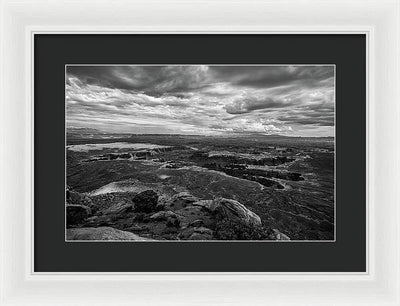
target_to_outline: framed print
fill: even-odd
[[[35,58],[35,98],[37,144],[36,164],[41,170],[35,182],[36,205],[34,270],[38,272],[152,272],[366,272],[365,145],[365,110],[366,36],[361,34],[293,35],[286,34],[230,35],[187,34],[183,35],[78,35],[36,34],[34,38]],[[103,260],[97,248],[108,259],[118,247],[119,263],[100,267],[97,261]],[[155,265],[149,253],[150,247],[170,259]],[[74,257],[89,241],[93,251],[85,250],[87,256],[75,262]],[[353,127],[353,112],[360,114],[358,129]],[[214,45],[218,52],[202,52],[202,48]],[[289,262],[284,257],[295,251],[299,256]],[[290,50],[301,41],[296,58]],[[344,170],[350,163],[354,171],[351,177]],[[213,260],[202,259],[203,254],[215,253]],[[65,205],[54,205],[48,197],[62,201]],[[79,48],[85,52],[72,56],[70,51]],[[113,46],[112,51],[105,48],[97,50],[97,45]],[[58,149],[43,150],[48,142]],[[160,50],[164,46],[170,46],[161,54],[150,50]],[[344,235],[346,228],[351,229],[353,236]],[[354,154],[360,157],[356,160],[350,157]],[[54,116],[46,116],[50,109]],[[60,79],[64,88],[57,86]],[[95,51],[97,59],[90,58]],[[136,261],[129,259],[135,253]],[[267,254],[273,260],[265,261]]]
[[[323,303],[365,305],[400,305],[397,218],[399,165],[398,161],[399,100],[399,1],[338,4],[333,1],[292,2],[289,9],[279,2],[199,2],[116,2],[44,3],[35,0],[30,4],[7,0],[2,5],[1,91],[3,144],[2,149],[2,240],[1,295],[3,304],[53,304],[55,300],[67,304],[152,304],[156,305],[229,304],[239,305],[290,304],[319,305]],[[172,14],[163,18],[167,6]]]
[[[91,65],[66,65],[66,174],[67,178],[66,241],[131,241],[159,241],[335,241],[335,168],[334,112],[335,106],[335,65]]]

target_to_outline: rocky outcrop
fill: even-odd
[[[221,165],[232,164],[260,165],[275,166],[287,163],[293,161],[293,159],[289,157],[285,156],[265,157],[261,157],[255,154],[240,154],[232,152],[215,152],[211,154],[209,153],[199,151],[192,154],[191,159],[196,161],[199,164],[206,164],[213,168],[217,168],[221,166]]]
[[[203,225],[207,227],[210,226],[212,227],[215,223],[215,219],[213,215],[212,216],[212,212],[199,206],[196,206],[190,205],[186,207],[176,211],[175,212],[180,218],[180,223],[182,227],[195,226],[199,225],[199,224]]]
[[[202,207],[208,210],[212,211],[214,207],[214,200],[200,200],[196,202],[195,202],[191,205],[196,206]]]
[[[284,186],[278,182],[270,179],[268,179],[262,176],[255,176],[247,175],[242,178],[257,182],[262,185],[266,187],[271,187],[277,189],[284,189]]]
[[[213,237],[213,232],[211,229],[204,227],[194,227],[192,228],[188,228],[183,231],[179,234],[179,238],[183,240],[211,240]]]
[[[66,194],[66,200],[68,204],[73,204],[84,205],[90,207],[93,205],[91,198],[81,193],[67,189]]]
[[[215,214],[220,219],[228,219],[232,221],[237,221],[245,224],[249,226],[261,226],[261,220],[259,216],[247,208],[242,204],[237,201],[230,199],[218,198],[214,200],[204,200],[193,203],[194,206],[198,206],[203,207],[209,210]]]
[[[135,213],[136,212],[140,212],[147,213],[154,212],[157,210],[158,198],[159,198],[157,193],[152,190],[146,190],[134,196],[132,200],[133,205]]]
[[[150,216],[151,221],[152,220],[161,221],[165,221],[171,218],[178,218],[178,217],[174,212],[170,211],[160,211]]]
[[[282,233],[278,230],[276,229],[272,229],[273,233],[270,236],[271,239],[274,240],[290,241],[291,239],[286,235]]]
[[[261,220],[259,216],[247,208],[242,204],[237,201],[230,199],[220,198],[215,200],[214,199],[213,211],[220,216],[224,218],[228,218],[230,220],[237,220],[247,225],[252,226],[261,226]]]
[[[81,223],[91,215],[91,209],[88,207],[84,205],[72,204],[67,204],[66,206],[67,226],[73,225]]]
[[[167,161],[163,167],[169,169],[179,169],[183,167],[193,165],[193,163],[181,161]]]
[[[67,220],[68,228],[74,227],[74,231],[69,231],[70,239],[89,240],[135,240],[140,239],[130,234],[135,234],[160,240],[211,240],[217,238],[223,240],[249,240],[260,237],[254,234],[262,231],[260,217],[237,201],[232,199],[218,198],[211,200],[201,200],[187,192],[181,192],[174,195],[162,194],[161,200],[154,190],[146,190],[139,193],[117,193],[90,197],[83,194],[74,193],[75,201],[81,199],[87,201],[86,196],[93,205],[93,209],[85,205],[73,204],[67,204]]]
[[[138,150],[130,152],[113,153],[109,153],[101,155],[96,155],[89,159],[85,160],[86,162],[101,161],[124,160],[139,160],[148,159],[153,157],[158,154],[171,151],[175,149],[174,147],[158,147],[160,148],[155,148],[147,150]]]
[[[103,214],[106,215],[112,215],[110,214],[118,215],[122,215],[128,212],[132,211],[133,207],[132,204],[122,201],[114,205],[103,211]]]
[[[173,211],[181,209],[186,207],[199,200],[198,198],[186,192],[182,192],[175,195],[166,203],[165,207],[167,210],[171,210]]]
[[[144,238],[130,232],[120,230],[109,227],[92,227],[90,228],[75,228],[67,230],[67,240],[127,240],[142,241],[146,241],[150,239]]]
[[[197,158],[198,164],[202,167],[224,173],[230,176],[257,182],[266,187],[277,189],[283,189],[286,187],[277,180],[294,181],[303,181],[304,179],[301,173],[286,171],[288,170],[271,170],[259,169],[250,165],[258,165],[257,163],[241,162],[235,158],[232,161],[230,158],[212,162],[202,162],[198,161],[199,157]],[[288,161],[293,161],[282,157],[278,157],[274,158],[267,158],[274,164],[286,163]],[[260,165],[264,165],[263,161],[259,159]],[[215,159],[215,156],[211,157]]]
[[[266,177],[270,177],[275,178],[292,181],[300,181],[304,180],[304,178],[300,173],[285,171],[267,171],[266,173]]]
[[[200,219],[197,219],[193,221],[188,224],[188,226],[193,227],[200,227],[204,225],[204,220]]]
[[[179,227],[180,225],[180,218],[178,215],[171,211],[160,211],[156,213],[152,215],[151,215],[149,219],[152,221],[166,221],[167,226],[172,227]]]

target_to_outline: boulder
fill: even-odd
[[[108,215],[112,214],[117,215],[124,214],[128,212],[132,211],[132,205],[123,201],[121,201],[105,210],[103,212],[104,215]]]
[[[277,240],[290,241],[291,239],[286,235],[282,233],[278,230],[276,229],[272,229],[273,233],[272,233],[270,238],[273,240]]]
[[[173,212],[171,211],[160,211],[150,216],[151,221],[152,220],[159,221],[166,221],[172,218],[175,219],[179,217]]]
[[[204,225],[208,227],[212,227],[215,222],[215,220],[211,212],[199,206],[194,206],[190,205],[186,207],[176,211],[174,212],[179,216],[180,220],[180,225],[183,227],[189,226],[192,222],[197,221],[197,226],[201,221],[201,225]]]
[[[187,239],[190,240],[195,240],[197,241],[202,240],[211,240],[212,238],[212,236],[205,234],[203,234],[195,232],[196,233],[194,233]]]
[[[207,235],[211,235],[211,236],[213,235],[213,231],[211,229],[204,227],[195,227],[194,230],[195,234],[196,233]]]
[[[213,237],[213,232],[212,230],[205,227],[196,227],[194,228],[188,228],[183,231],[179,234],[179,238],[183,240],[211,240]]]
[[[67,199],[67,203],[71,204],[84,205],[89,207],[93,205],[91,198],[87,196],[86,195],[75,191],[67,190],[67,194],[66,199]]]
[[[96,222],[99,218],[99,216],[92,216],[88,218],[87,217],[86,222],[91,223]]]
[[[215,200],[201,200],[196,202],[195,202],[191,205],[195,206],[202,207],[208,210],[212,210],[214,206],[213,207],[214,201]]]
[[[120,230],[109,227],[96,227],[98,228],[92,227],[94,228],[75,228],[67,230],[67,240],[127,240],[142,241],[146,241],[150,239],[144,238],[130,232]]]
[[[204,200],[193,203],[193,206],[199,206],[209,210],[216,215],[221,219],[227,219],[233,221],[237,221],[245,224],[249,226],[261,226],[261,220],[259,216],[247,208],[242,204],[237,201],[230,199],[218,198],[214,200]]]
[[[186,207],[199,200],[198,198],[186,192],[182,192],[175,195],[166,203],[165,208],[173,211],[181,209]]]
[[[168,222],[165,224],[169,227],[179,227],[180,225],[180,218],[178,215],[171,211],[161,211],[154,214],[149,218],[150,220],[159,221],[164,221]]]
[[[66,215],[67,225],[73,225],[81,223],[91,215],[91,209],[88,207],[83,205],[67,204],[66,207]]]
[[[157,193],[152,190],[146,190],[134,196],[132,200],[135,212],[140,212],[149,213],[154,212],[157,210],[158,198],[159,198]]]
[[[188,226],[191,227],[200,227],[204,225],[204,221],[201,219],[197,219],[191,222],[190,223]]]

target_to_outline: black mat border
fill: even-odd
[[[366,271],[366,35],[359,34],[290,35],[286,34],[262,35],[164,35],[133,35],[111,34],[106,35],[60,34],[36,34],[34,40],[34,98],[35,120],[34,133],[35,141],[34,178],[35,182],[34,215],[34,272],[362,272]],[[64,123],[64,65],[81,64],[202,64],[336,64],[336,163],[337,242],[304,242],[282,243],[259,242],[165,243],[104,243],[100,242],[64,243]]]

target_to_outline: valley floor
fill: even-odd
[[[331,139],[265,138],[220,138],[193,136],[136,135],[122,138],[102,139],[69,138],[67,148],[67,240],[181,240],[334,240],[334,144]]]

